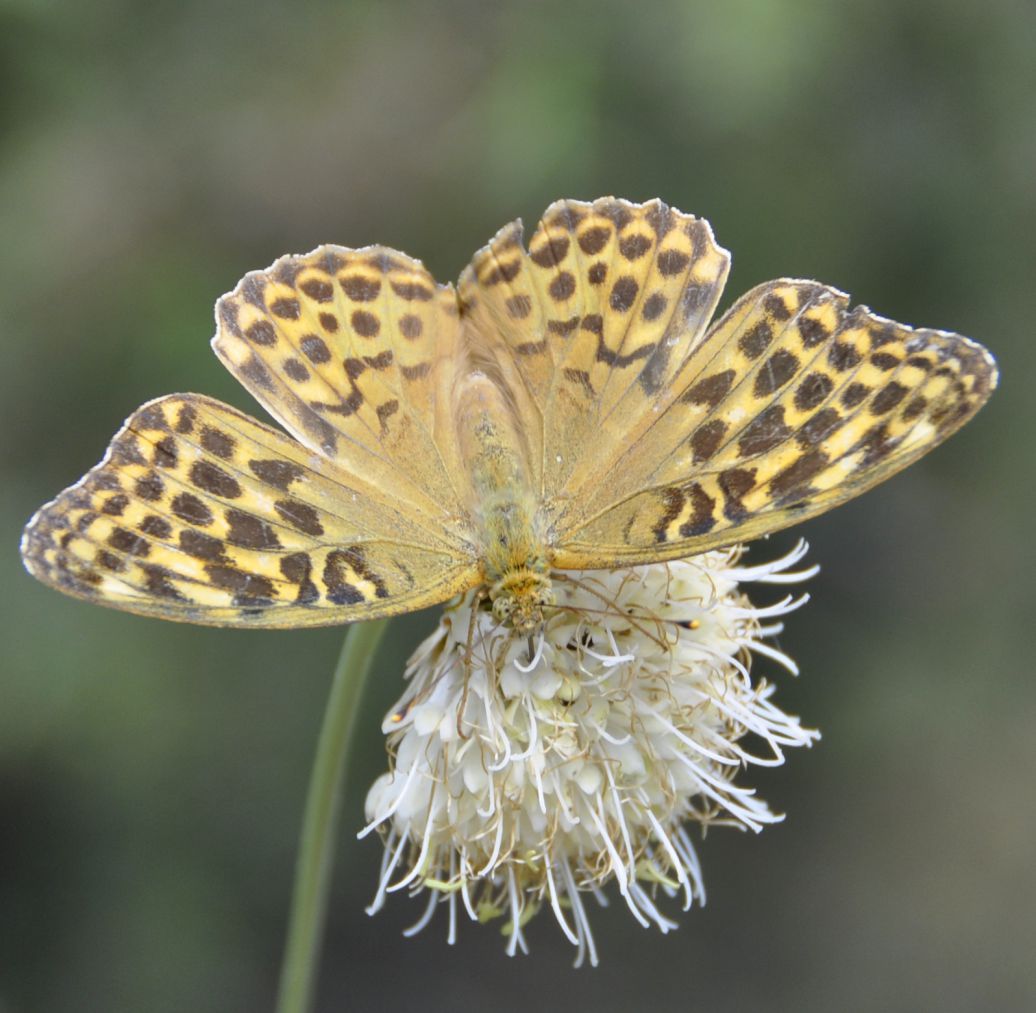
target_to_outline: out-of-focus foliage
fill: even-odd
[[[392,244],[420,257],[445,280],[509,217],[534,218],[555,197],[659,197],[710,219],[735,260],[729,297],[777,274],[821,278],[896,319],[969,333],[999,354],[1005,380],[989,407],[951,443],[886,486],[804,528],[824,569],[782,641],[805,671],[782,699],[825,733],[821,747],[769,776],[763,791],[790,819],[757,838],[717,831],[700,848],[711,902],[667,938],[643,932],[615,907],[594,917],[604,966],[594,973],[570,971],[571,951],[547,917],[531,929],[533,957],[509,962],[493,927],[462,926],[460,946],[448,950],[441,923],[408,942],[398,932],[420,913],[400,897],[372,924],[363,913],[380,857],[375,841],[355,842],[364,788],[385,762],[377,724],[398,690],[403,656],[429,617],[406,619],[371,694],[346,812],[320,1008],[421,1010],[562,1008],[608,1010],[1032,1009],[1036,1002],[1033,842],[1036,837],[1033,649],[1033,236],[1036,231],[1036,15],[1023,3],[775,2],[391,3],[8,2],[0,6],[0,412],[3,605],[0,716],[0,1011],[255,1011],[271,1005],[308,763],[341,632],[249,634],[177,627],[88,607],[34,585],[17,564],[17,531],[34,508],[93,464],[123,417],[148,397],[193,389],[260,413],[210,355],[211,303],[247,270],[324,242]]]

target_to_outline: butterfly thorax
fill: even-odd
[[[480,540],[484,576],[495,616],[521,634],[535,631],[543,623],[543,608],[555,602],[549,575],[550,556],[528,474],[528,451],[502,391],[487,375],[477,371],[465,378],[459,398],[460,446],[471,476],[471,511]]]

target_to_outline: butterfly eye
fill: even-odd
[[[543,586],[537,593],[534,600],[536,605],[541,607],[548,606],[553,606],[556,602],[556,596],[550,586]]]
[[[502,622],[506,621],[510,617],[514,610],[514,600],[510,596],[505,594],[498,597],[492,602],[492,610],[495,617]]]

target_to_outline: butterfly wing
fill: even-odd
[[[462,494],[465,472],[457,456],[452,401],[455,379],[465,368],[454,288],[437,284],[419,261],[380,246],[357,250],[327,246],[304,256],[285,256],[264,272],[253,272],[217,303],[217,331],[212,347],[230,371],[291,434],[308,448],[362,476],[435,526],[463,537]]]
[[[634,425],[630,441],[608,470],[608,480],[566,513],[555,564],[565,569],[676,558],[772,532],[821,513],[869,489],[937,446],[976,413],[996,386],[995,361],[983,347],[954,333],[906,327],[849,304],[846,295],[813,281],[781,280],[759,286],[740,299],[694,350],[674,380],[669,404],[646,425]]]
[[[57,589],[94,602],[166,619],[224,626],[293,627],[336,624],[408,611],[437,603],[471,586],[477,576],[471,558],[378,485],[346,472],[282,434],[214,400],[196,395],[174,395],[149,403],[137,411],[114,438],[105,459],[76,484],[41,509],[26,528],[21,553],[32,575]]]
[[[460,278],[459,294],[473,352],[491,359],[533,449],[530,466],[536,490],[554,526],[565,506],[597,485],[628,441],[632,423],[663,401],[690,348],[701,338],[721,292],[728,267],[729,255],[715,245],[708,223],[674,211],[658,200],[639,205],[609,198],[593,202],[561,201],[549,207],[525,251],[520,222],[506,227],[476,256]]]

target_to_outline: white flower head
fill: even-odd
[[[663,898],[682,897],[684,910],[705,899],[699,864],[685,823],[724,823],[757,830],[781,819],[751,789],[733,783],[744,765],[780,765],[784,747],[809,745],[820,736],[772,704],[773,684],[751,678],[752,655],[763,655],[795,674],[793,661],[766,640],[782,630],[777,618],[807,601],[790,595],[767,607],[754,607],[739,587],[745,581],[787,585],[810,577],[816,570],[793,571],[807,550],[801,542],[788,556],[765,565],[743,566],[741,546],[664,564],[554,575],[558,606],[531,642],[503,627],[474,592],[448,606],[436,631],[422,643],[408,664],[408,688],[382,727],[389,736],[390,771],[378,778],[368,794],[366,834],[377,826],[386,841],[379,885],[368,913],[375,913],[394,890],[428,894],[424,914],[406,934],[421,931],[441,903],[448,907],[448,939],[455,941],[459,908],[479,922],[503,915],[509,954],[527,950],[522,928],[541,907],[549,906],[565,936],[577,947],[576,964],[598,962],[584,897],[605,901],[603,888],[613,880],[637,922],[666,932],[677,926],[660,908]],[[752,752],[742,742],[749,733],[758,739]]]

